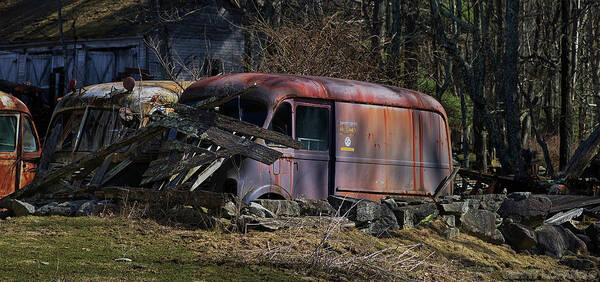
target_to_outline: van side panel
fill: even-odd
[[[369,197],[381,197],[381,195],[409,194],[420,195],[432,193],[444,176],[449,174],[449,153],[445,122],[440,115],[432,112],[393,107],[336,102],[335,107],[336,136],[335,153],[335,176],[334,186],[336,194],[341,195]]]

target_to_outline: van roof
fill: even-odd
[[[127,106],[134,111],[138,111],[141,105],[155,102],[159,104],[174,103],[178,101],[178,97],[182,90],[174,81],[145,81],[141,82],[137,81],[133,90],[129,92],[124,89],[122,82],[114,82],[98,84],[87,86],[65,95],[57,106],[55,111],[60,111],[69,108],[84,108],[88,106],[105,107],[118,106],[122,107]],[[179,82],[184,88],[192,83],[190,82]]]
[[[245,95],[264,101],[270,107],[275,107],[283,100],[289,98],[313,98],[349,102],[355,102],[425,110],[440,113],[446,120],[446,114],[441,104],[432,97],[416,91],[403,88],[351,80],[312,76],[277,74],[249,73],[237,73],[210,77],[197,81],[186,89],[180,98],[180,103],[188,103],[200,100],[207,96],[214,96],[225,95],[234,91],[240,91],[255,84],[259,85],[257,89]]]
[[[26,105],[21,101],[17,98],[11,95],[4,92],[0,91],[0,110],[3,111],[16,111],[23,112],[29,114],[30,114],[30,112]]]

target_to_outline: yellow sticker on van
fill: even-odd
[[[341,147],[341,151],[345,151],[354,152],[354,148],[346,147]]]

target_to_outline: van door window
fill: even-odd
[[[296,139],[304,144],[302,149],[322,151],[328,150],[329,140],[329,112],[328,108],[320,107],[313,107],[300,105],[296,107]]]
[[[22,137],[23,139],[22,144],[23,148],[23,152],[37,152],[38,150],[38,146],[33,128],[32,124],[29,118],[30,117],[25,117],[23,124],[23,132]]]
[[[12,152],[15,150],[16,142],[17,116],[0,116],[0,152]]]
[[[271,130],[287,135],[291,137],[292,135],[292,116],[291,105],[285,101],[284,103],[280,104],[275,113],[268,128]],[[273,143],[267,142],[268,145],[276,145]]]
[[[261,127],[264,125],[267,113],[267,108],[265,104],[260,102],[251,100],[243,99],[234,99],[230,101],[219,106],[217,112],[222,114],[236,119],[240,119],[240,113],[241,115],[241,120]]]

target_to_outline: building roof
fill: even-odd
[[[439,113],[447,120],[445,111],[441,104],[431,96],[412,90],[390,86],[358,81],[332,78],[309,76],[278,74],[244,73],[239,73],[211,77],[198,81],[187,88],[180,98],[180,103],[188,103],[203,99],[207,96],[224,95],[233,91],[240,91],[257,83],[259,88],[245,95],[264,101],[270,107],[275,107],[283,100],[289,98],[313,98],[347,102],[355,102],[425,110]]]
[[[136,20],[135,16],[139,14],[142,1],[136,0],[63,0],[63,32],[65,40],[71,40],[75,38],[84,38],[88,39],[120,37],[138,35],[149,28],[145,24],[131,24]],[[8,44],[59,40],[58,15],[58,1],[52,0],[2,0],[0,6],[0,45]]]
[[[15,111],[24,112],[30,114],[30,112],[26,105],[21,101],[15,97],[11,95],[4,92],[0,91],[0,111]]]

